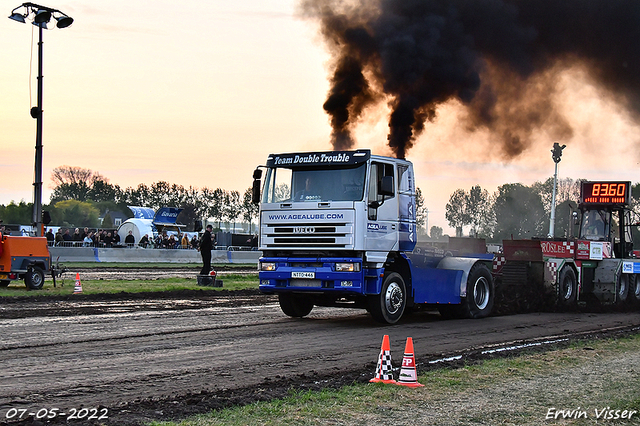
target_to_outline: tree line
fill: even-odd
[[[493,195],[478,185],[473,186],[470,190],[458,189],[452,193],[445,209],[445,217],[451,227],[456,229],[456,236],[462,236],[464,228],[468,227],[470,236],[475,236],[498,242],[509,238],[520,239],[547,236],[549,228],[553,186],[553,177],[543,182],[537,182],[530,186],[514,183],[501,185]],[[566,237],[574,235],[572,213],[577,209],[581,184],[585,179],[564,178],[558,180],[556,195],[555,237]],[[640,182],[631,187],[632,207],[640,216]],[[638,232],[634,229],[634,239],[638,239]]]
[[[251,201],[251,187],[243,193],[221,189],[187,187],[162,181],[122,189],[97,172],[79,167],[61,166],[54,169],[51,176],[53,190],[49,204],[42,206],[52,216],[50,225],[66,227],[114,227],[109,212],[119,211],[130,217],[129,205],[149,207],[155,210],[167,206],[183,208],[177,222],[192,227],[196,220],[212,218],[219,224],[245,222],[250,224],[257,221],[258,209]],[[478,184],[468,190],[456,189],[451,195],[445,209],[445,218],[458,236],[462,236],[466,227],[469,236],[475,236],[498,242],[504,239],[542,237],[548,234],[553,182],[553,177],[543,182],[537,182],[530,186],[517,183],[503,184],[492,195]],[[571,235],[572,212],[577,206],[582,179],[558,179],[556,203],[555,236],[562,237]],[[32,203],[20,202],[0,206],[0,218],[7,224],[29,224],[32,219]],[[426,234],[427,207],[421,189],[416,189],[416,213],[418,226],[422,234]],[[640,182],[632,186],[632,197],[636,211],[640,214]],[[439,239],[444,235],[441,227],[433,226],[428,231],[432,239]]]
[[[155,210],[166,206],[182,208],[178,222],[192,227],[196,220],[212,218],[219,224],[226,222],[235,224],[242,221],[252,224],[257,218],[258,209],[251,201],[251,187],[242,194],[237,191],[230,191],[220,188],[212,189],[205,187],[200,189],[159,181],[150,185],[140,184],[135,188],[129,187],[122,189],[118,184],[111,184],[107,178],[92,170],[69,166],[61,166],[54,169],[51,176],[53,191],[49,203],[43,206],[43,210],[48,211],[51,218],[50,225],[68,227],[114,227],[109,212],[119,211],[130,217],[134,216],[127,206],[138,206],[149,207]],[[13,202],[6,206],[0,204],[0,216],[6,224],[26,224],[32,221],[32,203],[21,202],[17,204]]]

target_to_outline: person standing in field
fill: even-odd
[[[200,275],[208,275],[211,269],[211,252],[213,248],[212,237],[211,231],[213,230],[212,225],[207,225],[206,229],[202,236],[199,249],[200,250],[203,262],[203,267],[201,270]]]

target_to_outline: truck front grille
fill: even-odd
[[[271,225],[267,224],[262,226],[262,231],[261,246],[269,249],[278,248],[352,248],[354,243],[353,240],[353,226],[351,223],[337,222],[336,223],[324,224],[317,226],[307,223],[295,223]]]

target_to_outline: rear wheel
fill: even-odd
[[[629,296],[628,300],[636,306],[640,306],[640,280],[638,274],[630,275],[629,284]]]
[[[467,289],[466,298],[462,300],[461,311],[463,317],[470,318],[483,318],[490,315],[493,308],[495,296],[495,289],[491,274],[486,266],[481,263],[477,263],[470,270],[467,282]]]
[[[30,266],[24,278],[26,287],[31,290],[38,290],[43,287],[45,278],[43,270],[37,266]]]
[[[0,287],[6,287],[10,284],[10,280],[0,280]]]
[[[615,304],[620,306],[626,303],[628,299],[629,295],[630,287],[630,275],[621,273],[617,280],[616,287],[616,299]]]
[[[569,307],[575,305],[577,298],[577,281],[575,272],[570,266],[564,266],[560,273],[558,298],[558,303],[560,306]]]
[[[368,302],[369,306],[369,311],[376,322],[394,324],[402,317],[406,306],[407,296],[405,283],[401,275],[395,272],[391,272],[384,278],[380,294],[369,296]]]
[[[279,295],[279,302],[281,309],[285,314],[289,316],[298,318],[303,317],[309,314],[312,310],[314,305],[310,301],[303,297],[294,294],[283,293]]]

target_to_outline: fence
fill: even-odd
[[[135,246],[131,247],[122,246],[109,248],[103,247],[65,247],[55,246],[50,248],[53,262],[107,262],[130,263],[202,263],[200,252],[194,249],[152,249]],[[238,250],[225,248],[212,249],[212,263],[257,264],[262,252],[254,250]]]

